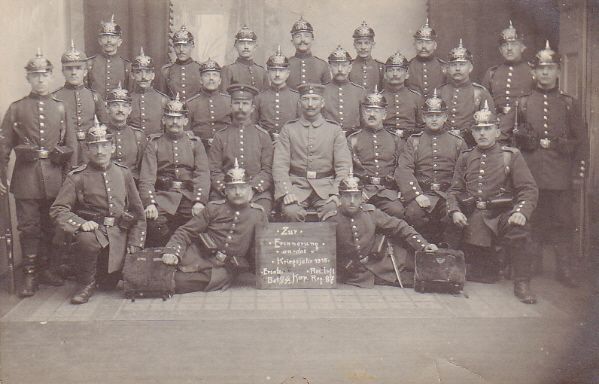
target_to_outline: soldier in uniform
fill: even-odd
[[[124,166],[111,160],[111,154],[115,151],[115,146],[105,126],[96,125],[88,130],[86,140],[89,162],[75,169],[69,174],[61,188],[55,201],[50,210],[50,215],[60,229],[74,236],[74,251],[77,267],[77,278],[82,285],[71,298],[71,304],[82,304],[87,302],[93,294],[97,284],[104,288],[114,288],[118,282],[126,253],[132,253],[142,249],[145,241],[146,222],[143,207],[131,172]]]
[[[489,108],[483,108],[474,115],[475,124],[472,128],[472,133],[477,145],[463,152],[458,159],[451,186],[447,196],[448,213],[456,227],[462,230],[462,247],[466,250],[474,248],[476,252],[467,252],[467,263],[472,266],[482,258],[489,259],[494,255],[482,252],[496,245],[502,245],[513,263],[514,293],[519,300],[527,304],[536,304],[536,298],[530,289],[531,265],[531,257],[528,248],[530,233],[530,218],[535,208],[538,197],[538,188],[522,155],[517,149],[500,145],[496,142],[500,134],[495,115]]]
[[[408,87],[416,90],[426,98],[430,97],[434,89],[440,88],[446,81],[444,70],[446,62],[435,55],[437,47],[437,35],[434,29],[430,27],[427,19],[426,23],[418,29],[414,35],[414,45],[416,52],[416,56],[410,60],[408,68],[408,76],[406,84]]]
[[[249,182],[249,178],[244,169],[236,166],[225,173],[225,200],[211,201],[201,213],[176,230],[166,246],[162,259],[165,264],[178,266],[178,270],[175,274],[175,292],[182,293],[200,291],[211,291],[228,288],[239,272],[248,270],[254,243],[255,231],[267,223],[267,214],[260,205],[251,202],[252,190]]]
[[[349,75],[349,80],[363,87],[369,92],[373,92],[375,88],[382,89],[383,85],[384,64],[372,58],[372,50],[376,44],[374,40],[375,34],[374,30],[363,21],[361,25],[355,29],[352,36],[354,40],[354,47],[356,50],[356,57],[353,61],[351,71]]]
[[[112,156],[115,161],[127,167],[137,181],[139,177],[139,169],[146,142],[146,137],[144,133],[141,129],[135,128],[127,124],[127,120],[131,112],[131,98],[127,90],[122,88],[119,83],[118,87],[110,91],[107,95],[106,103],[108,111],[109,119],[107,127],[112,135],[115,142],[115,152]]]
[[[258,89],[249,85],[235,84],[230,86],[227,90],[231,97],[232,123],[216,133],[208,154],[211,173],[211,184],[215,197],[220,200],[225,194],[226,186],[224,182],[226,170],[233,168],[235,161],[239,161],[239,166],[245,170],[251,187],[254,194],[251,201],[262,206],[265,212],[270,213],[272,208],[272,169],[273,147],[270,136],[267,131],[252,122],[251,117],[254,110],[254,98],[258,93]]]
[[[407,139],[410,135],[421,131],[422,127],[422,121],[420,113],[424,100],[421,94],[417,91],[406,86],[405,82],[408,75],[408,60],[399,52],[397,52],[385,61],[385,84],[383,93],[389,104],[387,111],[387,116],[384,122],[385,128],[396,132],[400,138]]]
[[[93,126],[95,116],[105,109],[104,103],[101,97],[97,92],[85,87],[85,78],[88,72],[87,67],[87,59],[84,54],[77,50],[72,42],[70,49],[65,52],[61,57],[62,67],[62,71],[65,78],[65,85],[61,88],[54,92],[54,96],[63,102],[66,108],[67,118],[67,125],[74,130],[77,141],[71,160],[72,165],[79,165],[86,162],[84,145],[86,133],[89,128]]]
[[[146,136],[153,134],[162,132],[161,122],[162,112],[169,99],[166,95],[156,90],[152,85],[155,76],[153,59],[143,53],[143,46],[140,50],[140,55],[135,58],[132,64],[132,69],[133,79],[135,80],[131,97],[132,108],[128,120],[129,125],[142,130]]]
[[[556,253],[557,279],[567,286],[576,286],[570,270],[571,258],[574,254],[572,242],[575,236],[573,210],[574,196],[572,182],[574,178],[575,162],[584,159],[585,153],[582,143],[585,133],[579,107],[573,98],[559,90],[560,55],[551,49],[547,41],[547,46],[536,55],[531,62],[535,85],[530,94],[519,99],[518,111],[518,129],[515,134],[515,141],[522,151],[524,157],[539,188],[539,202],[532,219],[533,238],[537,244],[537,252],[542,258],[542,245],[548,245]]]
[[[10,191],[14,194],[23,261],[24,282],[20,295],[24,297],[33,296],[39,284],[62,285],[63,281],[50,270],[57,266],[58,258],[53,252],[52,241],[55,227],[50,223],[49,209],[57,194],[64,176],[71,168],[70,158],[76,145],[73,129],[68,126],[65,104],[50,93],[49,85],[52,77],[52,65],[39,50],[35,58],[30,59],[25,67],[27,73],[26,78],[31,87],[31,91],[29,95],[11,104],[4,116],[0,130],[0,194],[7,193],[7,169],[11,150],[15,150],[16,159],[11,180]]]
[[[268,81],[266,71],[263,67],[254,62],[254,53],[257,46],[257,35],[245,25],[235,34],[235,47],[238,53],[238,57],[234,63],[226,65],[222,68],[222,89],[225,90],[231,85],[237,83],[250,85],[260,90],[268,88]]]
[[[462,138],[446,130],[444,126],[447,119],[447,107],[444,101],[438,97],[435,89],[431,98],[427,99],[422,109],[422,115],[426,126],[423,131],[409,137],[404,148],[399,157],[399,161],[395,173],[395,179],[400,189],[402,198],[406,205],[406,221],[429,239],[438,242],[447,240],[442,237],[445,230],[447,212],[446,205],[447,191],[450,187],[456,162],[461,152],[467,148]]]
[[[500,33],[499,42],[500,43],[499,50],[504,59],[504,63],[499,65],[494,66],[488,69],[483,77],[482,84],[489,91],[493,98],[500,122],[501,137],[499,138],[500,142],[510,145],[512,141],[512,131],[514,127],[515,105],[516,100],[520,97],[529,94],[533,86],[533,80],[529,65],[522,59],[522,55],[526,47],[523,42],[522,36],[517,33],[510,20],[509,26]]]
[[[337,212],[329,221],[336,223],[337,255],[338,270],[344,283],[366,288],[372,288],[374,284],[393,285],[400,283],[402,287],[410,283],[408,278],[402,278],[402,272],[414,269],[414,262],[412,250],[437,251],[436,244],[431,244],[403,220],[388,215],[374,206],[363,202],[363,191],[361,180],[351,174],[346,179],[342,180],[339,187],[340,203]],[[380,244],[379,235],[390,236],[387,244]],[[389,255],[388,250],[388,244],[393,252]],[[407,245],[411,250],[406,249]]]
[[[294,56],[289,59],[289,66],[290,74],[287,83],[294,90],[298,89],[298,85],[311,83],[316,84],[327,84],[331,79],[328,65],[324,60],[312,55],[311,48],[314,38],[314,31],[311,24],[300,17],[300,19],[294,23],[290,32],[292,37],[291,41],[295,47],[296,51]]]
[[[493,100],[487,89],[480,85],[471,81],[470,77],[473,67],[473,58],[471,53],[464,47],[460,38],[459,46],[451,50],[449,54],[447,67],[448,83],[439,88],[440,97],[446,102],[449,109],[449,114],[448,121],[449,129],[453,130],[464,138],[469,147],[474,146],[475,142],[470,132],[470,128],[474,122],[474,113],[481,109],[486,102],[490,110],[495,114],[495,109]]]
[[[215,133],[229,124],[231,120],[230,116],[231,110],[231,100],[229,95],[220,91],[221,77],[221,67],[217,62],[209,58],[206,62],[200,64],[200,72],[201,88],[200,92],[187,101],[187,105],[189,112],[190,127],[194,134],[202,140],[206,149],[208,150],[212,142],[213,137]]]
[[[267,72],[270,83],[270,87],[260,92],[255,99],[256,114],[258,118],[257,121],[259,125],[270,133],[273,140],[277,137],[283,125],[289,120],[296,119],[299,115],[299,93],[287,86],[287,80],[289,76],[289,60],[282,54],[279,46],[277,52],[267,60]]]
[[[399,218],[403,218],[405,212],[404,207],[400,200],[397,185],[393,177],[402,148],[402,141],[396,134],[383,128],[383,123],[387,109],[386,98],[377,92],[366,95],[361,104],[362,128],[348,137],[349,146],[352,154],[354,174],[365,183],[363,193],[366,202],[372,204],[387,214]]]
[[[172,36],[172,42],[176,56],[176,61],[166,65],[161,68],[161,85],[159,89],[166,93],[169,97],[173,98],[178,94],[181,101],[185,102],[201,90],[201,82],[199,68],[199,64],[190,56],[194,47],[194,38],[184,25]]]
[[[289,221],[303,221],[307,213],[306,209],[315,209],[321,221],[327,213],[335,210],[338,200],[338,187],[340,180],[347,176],[352,162],[346,139],[339,124],[324,119],[321,113],[324,103],[324,86],[317,84],[306,84],[299,87],[301,114],[299,119],[290,121],[284,125],[275,146],[272,172],[275,186],[275,200],[282,199],[282,213]]]
[[[145,208],[145,213],[148,220],[148,246],[163,246],[176,228],[201,212],[208,200],[210,188],[210,175],[207,156],[201,141],[190,132],[183,131],[188,123],[188,112],[182,102],[177,98],[167,103],[162,121],[164,133],[150,136],[142,160],[139,185],[140,195]]]
[[[328,57],[330,68],[333,78],[331,82],[325,85],[324,94],[324,107],[322,113],[325,119],[337,122],[345,133],[352,133],[360,126],[360,103],[366,94],[366,89],[349,81],[349,74],[352,67],[350,54],[339,45]]]

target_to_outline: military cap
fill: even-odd
[[[340,193],[347,192],[361,192],[363,185],[360,179],[353,175],[353,171],[351,168],[347,177],[341,180],[338,188]]]
[[[453,48],[449,53],[448,58],[448,62],[464,62],[468,61],[472,63],[473,59],[473,57],[470,51],[463,47],[462,38],[461,40],[460,38],[458,47]]]
[[[355,29],[353,33],[352,38],[356,39],[361,38],[369,38],[374,39],[375,35],[375,33],[373,29],[369,26],[367,24],[364,20],[361,25]]]
[[[297,90],[301,96],[308,94],[316,94],[322,96],[323,96],[325,88],[325,86],[321,84],[307,83],[309,84],[302,84],[298,86]]]
[[[408,69],[409,63],[406,57],[398,51],[391,56],[386,60],[385,64],[385,68],[396,67],[405,68],[403,69]]]
[[[483,107],[478,111],[474,113],[474,118],[475,122],[474,127],[492,126],[497,124],[497,118],[494,114],[489,108],[487,100],[485,100]]]
[[[445,101],[438,96],[437,89],[435,88],[431,97],[426,99],[422,107],[422,113],[426,114],[437,113],[445,113],[448,109]]]
[[[194,38],[192,34],[188,31],[185,25],[182,25],[179,31],[178,31],[173,34],[172,41],[173,44],[194,44]]]
[[[87,63],[87,57],[80,51],[76,49],[74,45],[74,41],[72,39],[70,48],[61,56],[61,62],[63,66],[80,66]]]
[[[154,64],[152,58],[144,54],[143,47],[141,47],[140,50],[140,54],[134,58],[132,65],[132,69],[135,70],[148,69],[152,69],[154,68]]]
[[[186,105],[180,101],[179,97],[179,93],[177,93],[175,99],[171,100],[167,102],[163,112],[163,116],[171,116],[176,117],[187,116],[188,112]]]
[[[253,31],[248,27],[249,26],[243,25],[240,30],[236,33],[235,38],[236,41],[257,41],[257,36],[254,31]]]
[[[271,55],[268,59],[266,63],[267,69],[284,68],[288,68],[289,64],[289,62],[288,58],[284,56],[281,52],[281,50],[280,45],[279,45],[275,54]]]
[[[44,57],[40,48],[38,48],[36,56],[28,61],[25,67],[27,73],[41,73],[50,72],[53,70],[53,66],[49,60]]]
[[[226,89],[227,93],[231,96],[231,99],[246,99],[253,100],[254,96],[255,96],[259,93],[258,89],[250,85],[237,83],[231,85]]]
[[[293,35],[300,32],[309,32],[313,34],[314,32],[312,25],[310,23],[303,19],[303,15],[302,17],[294,23],[290,32],[292,36]]]
[[[507,42],[521,41],[522,40],[522,36],[518,34],[516,30],[513,26],[511,19],[509,22],[509,26],[505,29],[502,30],[499,36],[499,44],[503,44]]]
[[[106,102],[107,104],[113,102],[126,102],[131,103],[131,97],[128,92],[127,89],[123,89],[120,82],[119,81],[118,86],[118,87],[111,90],[107,93],[106,98]]]
[[[99,123],[97,117],[95,117],[95,121],[93,127],[89,128],[86,134],[85,141],[88,144],[107,142],[112,142],[112,136],[107,129],[105,125]]]
[[[348,51],[343,48],[339,45],[338,45],[336,49],[328,56],[328,61],[329,63],[338,62],[351,62],[352,58]]]
[[[208,60],[202,63],[200,63],[199,68],[199,72],[201,73],[213,71],[216,72],[221,72],[221,66],[215,61],[210,58],[208,58]]]
[[[428,18],[427,17],[426,22],[426,23],[419,28],[415,33],[413,37],[418,40],[436,40],[437,35],[436,34],[435,30],[430,27],[429,24]]]
[[[243,184],[247,184],[249,181],[249,177],[244,169],[239,166],[237,158],[235,158],[234,164],[233,168],[229,169],[225,174],[224,181],[225,185]]]
[[[107,35],[120,36],[122,35],[122,31],[121,27],[117,24],[116,25],[115,20],[114,13],[111,17],[110,21],[105,22],[103,21],[100,22],[100,30],[99,35]]]
[[[383,94],[378,92],[377,86],[375,84],[375,89],[373,93],[367,94],[361,102],[361,106],[366,107],[375,108],[379,108],[383,109],[387,107],[388,104],[386,99]]]
[[[545,48],[541,50],[534,56],[529,65],[534,68],[545,65],[550,65],[555,64],[559,65],[561,61],[561,57],[558,53],[551,49],[551,48],[547,39]]]

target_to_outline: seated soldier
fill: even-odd
[[[105,126],[97,124],[87,132],[86,143],[88,163],[77,168],[70,173],[63,184],[54,203],[50,209],[50,216],[63,231],[74,235],[74,253],[76,257],[78,281],[83,285],[71,298],[71,304],[85,304],[93,294],[98,283],[101,288],[114,288],[119,279],[126,252],[133,253],[143,248],[145,239],[146,223],[142,204],[131,173],[125,166],[111,161],[111,156],[115,151],[115,146]]]
[[[201,141],[190,132],[185,132],[184,128],[188,125],[187,111],[178,98],[168,102],[164,111],[162,122],[165,132],[164,134],[151,135],[142,159],[139,187],[141,199],[145,207],[146,216],[148,220],[148,246],[163,246],[176,228],[201,212],[208,199],[210,187],[210,177],[207,156]]]
[[[530,288],[531,264],[531,255],[527,247],[530,241],[530,228],[529,219],[535,208],[538,198],[538,190],[534,179],[522,155],[517,149],[498,145],[496,141],[500,135],[496,117],[486,105],[474,115],[476,123],[471,130],[477,146],[461,153],[457,161],[452,183],[447,195],[447,208],[454,225],[461,230],[462,247],[466,252],[466,262],[471,266],[492,260],[495,255],[481,252],[497,245],[503,246],[512,260],[514,280],[514,294],[525,304],[536,304],[536,298]],[[473,274],[467,268],[467,279]]]
[[[339,274],[345,283],[367,288],[372,288],[374,284],[409,286],[413,286],[413,274],[408,273],[414,270],[414,262],[412,250],[407,250],[406,246],[414,250],[437,251],[437,245],[429,243],[413,228],[404,221],[386,214],[372,205],[363,203],[362,188],[360,180],[351,174],[341,182],[339,187],[340,197],[340,203],[337,213],[328,221],[337,223],[336,229],[337,245],[337,262]],[[393,250],[392,255],[388,253],[383,241],[377,238],[380,233],[392,237],[391,246]],[[412,279],[407,278],[411,275]]]
[[[201,213],[195,216],[187,223],[176,230],[166,246],[162,259],[165,264],[178,266],[178,270],[175,274],[175,292],[180,293],[199,291],[211,291],[228,288],[238,273],[248,269],[251,249],[253,249],[255,230],[267,223],[267,214],[261,206],[250,202],[252,197],[252,190],[245,170],[238,167],[236,161],[235,166],[225,174],[225,200],[211,201]]]

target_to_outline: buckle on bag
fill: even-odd
[[[104,217],[103,224],[104,226],[111,227],[115,225],[115,218],[113,217]]]

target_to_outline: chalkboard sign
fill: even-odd
[[[271,223],[256,231],[256,276],[257,288],[262,289],[324,288],[336,288],[336,223],[327,223],[312,222],[308,223]]]

